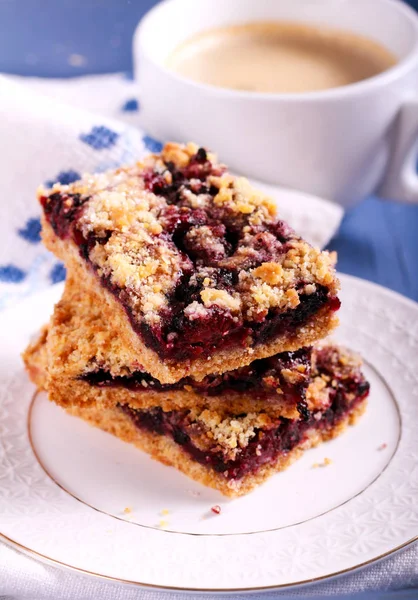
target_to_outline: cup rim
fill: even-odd
[[[276,102],[281,101],[303,102],[310,101],[324,101],[351,97],[366,93],[372,89],[383,87],[395,79],[404,75],[418,60],[418,15],[413,8],[408,5],[402,0],[378,0],[389,5],[394,9],[404,14],[405,18],[415,26],[416,38],[412,48],[407,55],[394,65],[381,73],[355,83],[328,89],[307,92],[277,93],[258,92],[232,89],[194,81],[177,73],[154,59],[144,43],[144,31],[149,26],[149,22],[155,12],[163,10],[165,6],[176,2],[179,0],[162,0],[148,11],[137,25],[133,39],[133,48],[134,62],[138,54],[142,54],[159,70],[167,77],[192,88],[228,99]]]

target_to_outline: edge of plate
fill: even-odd
[[[262,586],[239,588],[196,588],[169,586],[158,585],[120,578],[93,572],[77,567],[73,566],[49,557],[28,548],[0,533],[0,541],[30,557],[38,560],[51,566],[56,567],[83,575],[90,576],[107,581],[124,584],[147,589],[180,592],[197,592],[202,594],[211,593],[217,594],[272,591],[282,589],[299,587],[324,581],[348,574],[380,561],[404,549],[418,541],[418,535],[385,553],[355,566],[322,576],[316,578],[303,580],[298,582],[282,584],[276,584],[268,586]]]

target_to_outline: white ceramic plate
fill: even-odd
[[[25,374],[19,354],[50,313],[62,290],[61,285],[33,298],[0,315],[0,531],[5,541],[38,558],[107,578],[149,586],[206,591],[256,590],[290,586],[339,574],[379,559],[412,542],[418,533],[418,333],[418,305],[378,286],[343,275],[341,326],[334,338],[363,353],[372,388],[368,409],[361,421],[339,438],[310,451],[289,470],[274,477],[251,495],[232,501],[189,480],[175,470],[156,463],[136,449],[68,415],[34,391]],[[313,468],[314,463],[322,463],[326,456],[333,463],[323,468]],[[221,515],[214,515],[210,510],[215,503],[221,505]]]

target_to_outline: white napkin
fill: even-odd
[[[147,151],[157,151],[161,145],[138,129],[140,107],[136,97],[135,84],[122,75],[88,77],[72,80],[43,80],[0,77],[0,309],[12,304],[25,296],[63,279],[65,275],[63,266],[41,246],[39,235],[39,210],[35,198],[35,190],[40,183],[75,180],[82,172],[104,170],[130,161]],[[41,564],[0,543],[0,594],[20,600],[125,599],[159,600],[168,596],[155,591],[150,592],[131,587],[124,587]],[[418,552],[411,549],[389,560],[338,581],[281,594],[288,597],[319,596],[352,593],[367,589],[393,589],[418,585]],[[288,200],[270,187],[269,192],[279,196],[283,216],[303,235],[322,246],[326,244],[338,228],[342,215],[340,207],[303,198]]]
[[[145,136],[138,130],[123,123],[73,107],[34,92],[31,87],[0,76],[0,304],[0,308],[63,278],[64,272],[57,262],[41,245],[39,235],[39,209],[35,197],[36,188],[42,183],[58,181],[69,182],[78,178],[81,173],[88,171],[102,171],[130,161],[148,149],[152,150],[160,147],[159,143]],[[131,89],[132,83],[125,81],[121,75],[118,79],[127,86],[123,101],[120,91],[116,98],[115,103],[121,114],[131,115],[134,111],[122,111],[127,101],[130,108],[135,107]],[[108,88],[110,92],[118,88],[112,76]],[[68,94],[70,99],[78,97],[70,83]],[[108,96],[99,84],[97,98]],[[57,83],[51,83],[52,96]],[[79,88],[84,89],[85,84],[81,83]]]

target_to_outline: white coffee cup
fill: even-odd
[[[221,160],[233,170],[264,181],[298,189],[333,200],[346,207],[377,190],[380,195],[408,201],[418,201],[418,179],[415,168],[418,146],[415,142],[418,134],[418,13],[399,0],[166,0],[152,9],[139,24],[134,39],[135,73],[140,85],[142,124],[150,134],[160,139],[182,141],[192,140],[217,152]],[[381,74],[357,83],[329,90],[294,94],[268,94],[225,89],[194,82],[175,73],[165,66],[167,58],[177,45],[196,33],[210,28],[266,20],[296,21],[349,30],[380,42],[398,57],[399,62]]]

